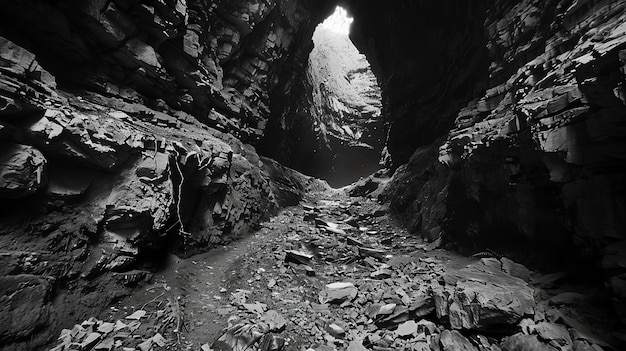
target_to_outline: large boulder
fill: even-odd
[[[446,320],[452,329],[478,330],[510,330],[525,316],[534,314],[535,301],[533,295],[533,290],[525,281],[502,272],[499,268],[481,263],[476,263],[457,271],[452,270],[446,273],[443,278],[445,282],[445,286],[434,286],[433,292],[438,318]]]

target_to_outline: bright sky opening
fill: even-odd
[[[329,29],[334,32],[345,35],[349,34],[350,25],[353,21],[354,18],[348,17],[346,10],[338,6],[337,6],[334,13],[325,20],[321,25],[321,26]]]

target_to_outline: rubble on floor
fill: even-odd
[[[429,243],[413,238],[385,215],[380,215],[380,205],[368,198],[348,198],[339,191],[309,198],[309,203],[288,209],[262,226],[261,232],[269,234],[234,267],[233,275],[243,277],[229,282],[218,302],[221,318],[228,321],[223,334],[214,341],[206,340],[202,350],[409,350],[585,350],[585,346],[598,350],[613,350],[607,341],[610,337],[606,324],[593,325],[583,312],[576,314],[580,305],[572,301],[567,310],[553,303],[552,290],[545,285],[531,285],[530,272],[524,266],[505,257],[497,258],[462,257],[444,250],[429,247]],[[269,313],[279,321],[278,328],[267,322]],[[382,252],[375,255],[362,255],[362,248]],[[534,271],[531,275],[538,281],[543,277]],[[575,315],[578,324],[562,313]]]
[[[178,301],[162,301],[154,308],[147,310],[139,309],[121,319],[113,321],[103,321],[92,317],[87,320],[75,325],[70,329],[62,329],[56,345],[49,351],[104,351],[121,350],[125,351],[136,350],[145,351],[170,349],[176,346],[176,341],[172,336],[180,327],[181,319]],[[163,335],[169,335],[168,339]]]

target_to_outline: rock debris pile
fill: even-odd
[[[384,207],[368,198],[350,198],[338,193],[326,193],[323,198],[309,198],[309,204],[288,209],[262,227],[261,232],[272,233],[236,264],[233,277],[215,298],[219,304],[215,312],[229,324],[216,340],[202,344],[202,350],[393,350],[610,350],[608,341],[611,337],[605,324],[591,324],[603,318],[601,309],[591,311],[581,299],[589,299],[592,294],[577,293],[581,287],[571,286],[572,292],[555,287],[554,282],[565,278],[564,272],[543,275],[505,257],[461,257],[409,236],[388,217]]]
[[[93,318],[76,325],[71,329],[63,329],[59,337],[60,343],[50,351],[75,350],[95,350],[108,351],[116,349],[119,350],[135,350],[148,351],[153,349],[153,347],[162,347],[166,345],[166,340],[158,331],[168,321],[162,321],[161,318],[166,311],[160,310],[156,316],[146,316],[146,311],[139,310],[128,316],[123,320],[118,320],[114,323],[101,321]],[[151,322],[161,322],[161,327],[140,322],[145,317]],[[143,338],[140,336],[150,332],[154,332],[154,336],[147,338]]]

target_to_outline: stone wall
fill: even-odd
[[[349,13],[354,18],[350,36],[356,47],[367,56],[373,70],[381,84],[383,101],[383,112],[389,131],[386,146],[391,157],[389,165],[394,168],[406,163],[416,148],[430,144],[450,129],[458,109],[484,88],[488,65],[487,37],[483,26],[489,1],[448,1],[436,2],[423,0],[402,2],[391,4],[378,1],[344,0]]]

